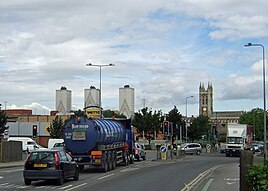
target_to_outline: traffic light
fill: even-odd
[[[163,132],[165,136],[168,136],[169,134],[169,121],[164,121],[163,124]]]
[[[32,136],[33,138],[37,138],[37,125],[33,125]]]

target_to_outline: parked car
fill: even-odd
[[[202,151],[202,147],[201,144],[197,143],[185,143],[181,145],[180,149],[183,151],[184,151],[185,154],[195,154],[200,155]]]
[[[257,152],[261,152],[262,145],[258,143],[252,143],[251,146],[250,151],[251,149],[254,153]]]
[[[63,184],[65,179],[69,178],[73,178],[74,180],[78,180],[79,178],[79,167],[75,161],[73,161],[71,156],[63,150],[51,149],[48,149],[44,150],[40,150],[32,151],[28,156],[25,162],[23,174],[24,180],[25,185],[30,185],[32,181],[43,180],[56,180],[59,185]]]
[[[226,149],[226,144],[223,144],[220,148],[220,152],[221,154],[225,153]]]
[[[7,141],[17,141],[22,142],[22,149],[25,153],[26,151],[29,152],[35,150],[41,147],[41,146],[37,144],[34,140],[28,137],[9,137]]]
[[[143,160],[146,160],[146,151],[144,149],[139,143],[135,142],[134,145],[134,150],[135,156],[134,156],[136,160],[137,160],[139,161],[141,157]]]
[[[52,139],[52,138],[48,140],[48,149],[50,149],[56,146],[54,145],[58,143],[62,143],[65,141],[62,139]]]

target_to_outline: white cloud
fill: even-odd
[[[61,0],[54,2],[43,0],[37,2],[33,0],[9,0],[0,4],[0,85],[1,89],[0,98],[14,105],[30,105],[37,102],[41,108],[46,107],[54,110],[55,100],[55,91],[64,85],[73,92],[73,102],[74,108],[83,108],[83,90],[92,85],[99,87],[99,68],[90,68],[85,66],[86,63],[101,64],[114,63],[115,67],[103,69],[102,81],[104,105],[111,108],[118,108],[118,88],[128,84],[135,88],[138,108],[141,99],[146,98],[148,106],[158,109],[171,109],[175,104],[183,107],[186,96],[194,94],[196,98],[191,104],[198,103],[198,87],[200,82],[213,82],[216,98],[227,99],[257,99],[262,96],[257,94],[261,76],[261,63],[255,63],[259,55],[253,50],[244,50],[242,45],[249,40],[262,42],[265,46],[268,42],[267,38],[268,14],[266,10],[268,3],[264,1],[235,1],[227,0],[223,1],[205,0],[201,3],[197,0],[168,1],[164,0],[135,1],[125,0],[100,1],[94,0],[90,1],[82,0],[77,1]]]

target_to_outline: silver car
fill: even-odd
[[[141,157],[143,160],[146,160],[146,152],[143,147],[143,145],[142,147],[139,143],[135,142],[134,145],[134,150],[135,156],[134,154],[135,159],[137,159],[139,161]]]
[[[202,151],[202,147],[201,144],[197,143],[185,143],[181,145],[180,149],[183,151],[184,151],[185,154],[195,154],[200,155]]]

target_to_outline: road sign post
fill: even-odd
[[[165,146],[161,146],[160,148],[161,158],[162,160],[166,160],[167,156],[167,147]]]

